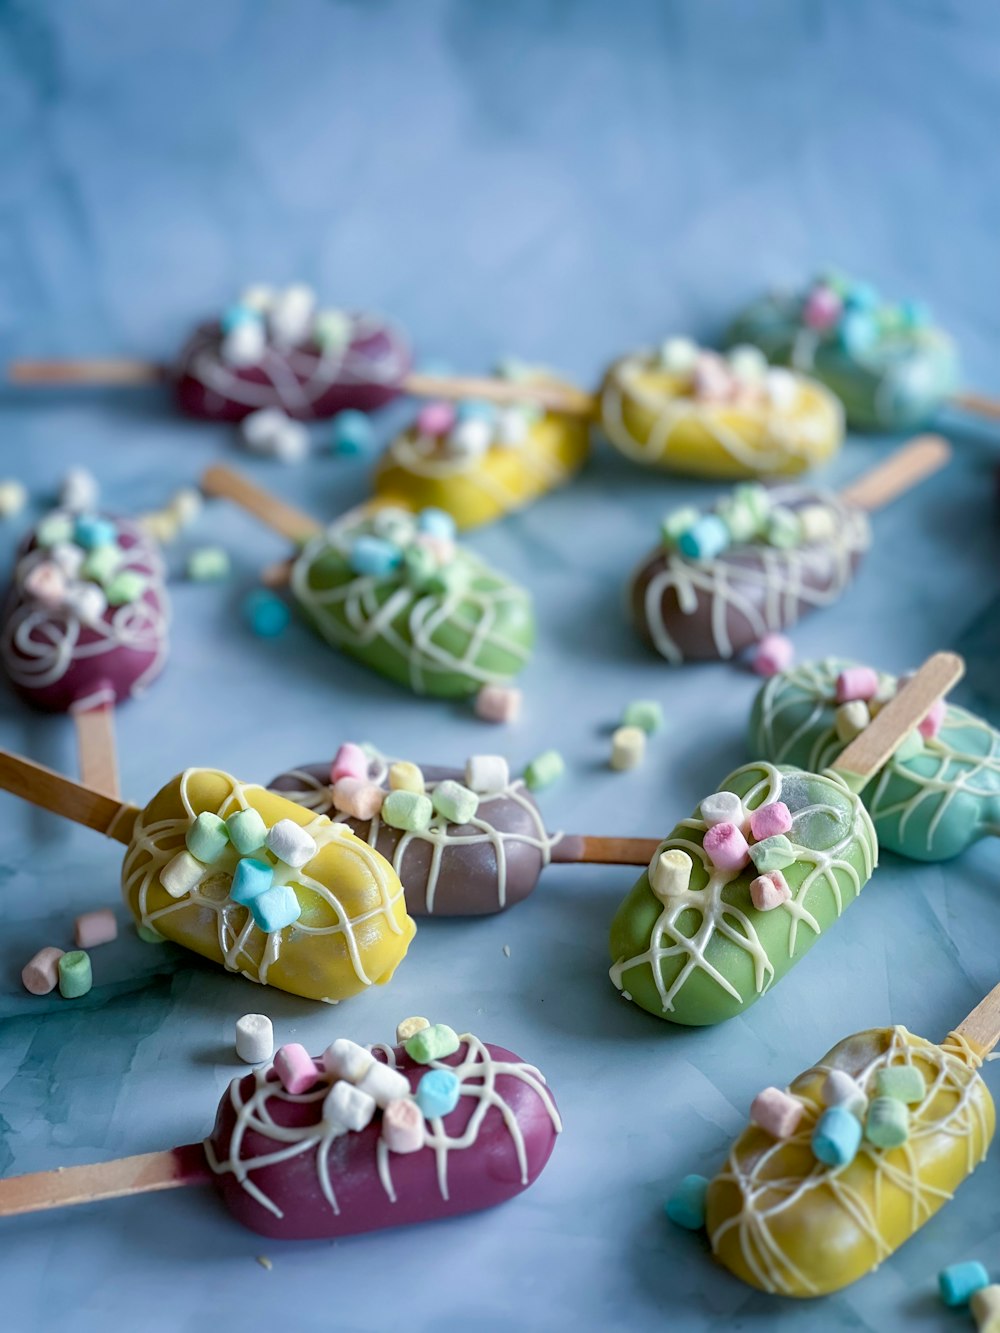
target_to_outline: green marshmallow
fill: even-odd
[[[898,762],[903,762],[913,759],[922,753],[924,749],[923,739],[918,730],[910,730],[894,753],[893,758]]]
[[[451,596],[459,594],[467,587],[470,581],[470,575],[468,569],[461,563],[453,561],[449,564],[439,567],[431,573],[426,582],[426,587],[429,592],[440,595]]]
[[[228,817],[225,822],[229,838],[237,852],[243,855],[249,855],[263,846],[268,831],[263,819],[255,809],[248,808],[239,811]]]
[[[622,718],[622,725],[638,727],[647,734],[654,734],[663,726],[663,714],[661,705],[656,700],[637,700],[628,704],[624,711]]]
[[[92,989],[92,970],[89,956],[84,950],[75,950],[62,955],[58,961],[59,987],[61,995],[68,999],[79,998],[87,994]]]
[[[747,509],[753,516],[757,530],[761,528],[765,523],[771,511],[771,499],[767,489],[758,483],[743,483],[735,486],[731,493],[732,502]]]
[[[139,938],[145,943],[157,945],[167,943],[166,938],[153,928],[139,923],[136,928],[136,932]]]
[[[728,497],[717,505],[716,512],[725,525],[734,543],[745,543],[751,541],[758,535],[759,523],[754,510],[747,505],[740,503],[731,497]]]
[[[193,857],[204,864],[214,864],[228,847],[230,837],[226,822],[214,813],[202,812],[195,819],[187,831],[185,839],[187,848]]]
[[[38,546],[48,548],[58,544],[72,541],[74,534],[74,522],[68,515],[60,513],[55,513],[44,516],[35,529],[35,539]]]
[[[661,534],[663,545],[672,548],[677,545],[681,537],[687,531],[701,518],[700,510],[692,506],[686,506],[669,512],[662,521],[661,528]]]
[[[461,825],[467,824],[475,815],[478,808],[479,798],[477,794],[456,781],[450,779],[440,782],[435,788],[431,797],[434,811],[452,824]]]
[[[783,507],[775,507],[767,519],[766,536],[768,544],[783,549],[790,549],[802,544],[803,535],[802,522],[794,511]]]
[[[110,583],[122,560],[122,553],[116,545],[110,543],[106,543],[95,548],[88,553],[81,567],[81,573],[86,578],[102,584]]]
[[[427,829],[433,815],[433,806],[429,797],[424,794],[402,789],[398,789],[389,792],[382,805],[381,816],[383,822],[393,827],[418,833]]]
[[[117,606],[134,602],[138,600],[146,589],[147,583],[146,577],[133,570],[124,570],[114,576],[104,589],[110,605]]]
[[[459,1049],[460,1043],[458,1036],[452,1028],[443,1024],[434,1024],[419,1031],[405,1043],[405,1049],[410,1058],[420,1064],[427,1064],[434,1060],[442,1059],[453,1054]]]
[[[749,849],[750,856],[757,870],[762,873],[782,870],[793,864],[796,858],[793,846],[785,834],[776,834],[751,845]]]
[[[547,787],[562,777],[565,770],[565,763],[560,753],[555,750],[548,750],[539,755],[528,764],[524,773],[524,780],[528,788],[533,791]]]
[[[223,548],[215,546],[207,546],[196,549],[189,554],[186,565],[187,577],[193,581],[200,582],[220,581],[230,574],[230,559],[228,554]]]
[[[407,581],[416,589],[428,587],[438,570],[438,561],[433,551],[425,547],[413,545],[404,550],[403,562]]]
[[[865,1138],[876,1147],[889,1149],[901,1146],[909,1138],[909,1112],[905,1103],[891,1096],[878,1096],[870,1103],[864,1129]]]
[[[912,1065],[903,1064],[886,1067],[876,1072],[876,1088],[879,1098],[892,1098],[907,1105],[921,1102],[926,1094],[926,1085],[924,1077],[920,1070]]]

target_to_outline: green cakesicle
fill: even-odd
[[[981,838],[1000,835],[1000,733],[972,714],[949,703],[938,735],[924,739],[922,746],[901,748],[862,792],[883,848],[919,861],[942,861],[958,855]],[[759,691],[752,710],[749,734],[751,751],[777,763],[791,763],[818,770],[832,764],[844,747],[835,730],[836,684],[840,672],[858,664],[834,657],[795,667],[768,680]],[[879,673],[880,697],[890,697],[898,685],[895,676]]]
[[[530,595],[479,560],[471,551],[455,545],[440,578],[429,580],[415,577],[416,563],[404,559],[398,569],[383,576],[359,575],[350,568],[351,541],[363,534],[387,537],[407,552],[419,541],[415,517],[400,511],[382,511],[358,522],[336,526],[307,542],[292,568],[291,587],[303,613],[325,640],[387,677],[419,693],[442,697],[462,697],[476,692],[485,684],[505,684],[526,665],[534,642],[535,626]]]
[[[863,803],[837,775],[758,762],[736,770],[718,788],[741,796],[746,813],[771,802],[783,801],[793,818],[787,835],[796,859],[782,871],[792,894],[788,902],[764,912],[751,902],[750,885],[758,873],[752,862],[738,873],[714,868],[702,846],[708,826],[698,813],[680,823],[656,851],[680,850],[692,859],[690,884],[671,883],[661,899],[652,890],[648,871],[641,876],[616,912],[610,931],[611,980],[627,997],[656,1016],[685,1025],[711,1025],[741,1013],[785,975],[854,900],[869,879],[877,862],[877,838]]]

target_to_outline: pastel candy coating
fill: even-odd
[[[0,619],[0,662],[16,691],[31,704],[48,711],[61,712],[86,704],[119,703],[142,694],[155,680],[165,665],[170,611],[161,557],[139,528],[126,520],[101,518],[113,526],[121,558],[120,568],[140,575],[144,582],[136,601],[118,606],[109,605],[103,590],[93,582],[72,584],[64,605],[46,607],[25,593],[23,579],[48,556],[38,536],[46,519],[20,549],[16,571]],[[84,605],[93,605],[95,614],[82,615]],[[65,517],[55,513],[49,520]]]
[[[927,422],[957,387],[959,376],[958,357],[954,343],[947,334],[922,322],[909,323],[901,319],[896,327],[882,329],[869,313],[852,309],[841,326],[828,322],[820,332],[803,319],[803,299],[798,293],[771,295],[753,303],[736,319],[725,336],[729,345],[750,343],[759,347],[771,362],[792,365],[824,384],[843,404],[849,424],[858,430],[911,430]],[[847,337],[839,337],[839,327],[847,326]]]
[[[473,553],[459,546],[445,572],[452,576],[440,591],[415,588],[408,583],[403,569],[381,579],[354,573],[349,556],[356,535],[371,531],[372,519],[357,525],[336,525],[308,543],[292,568],[291,587],[303,614],[326,641],[378,672],[417,693],[443,697],[460,697],[475,693],[485,684],[504,684],[525,666],[534,643],[535,625],[530,595],[481,562]]]
[[[863,1032],[841,1042],[812,1068],[793,1080],[788,1091],[802,1100],[806,1111],[794,1136],[776,1142],[752,1124],[740,1135],[707,1192],[706,1225],[714,1254],[735,1276],[762,1290],[796,1298],[823,1295],[849,1285],[881,1263],[941,1207],[984,1157],[995,1130],[993,1099],[977,1072],[979,1060],[962,1039],[952,1034],[938,1047],[898,1027]],[[928,1095],[910,1111],[910,1138],[902,1147],[885,1150],[863,1141],[852,1161],[843,1167],[819,1168],[809,1143],[824,1106],[821,1091],[831,1068],[845,1071],[871,1096],[877,1069],[910,1058],[924,1072]],[[764,1188],[766,1181],[781,1182],[780,1188]]]
[[[752,864],[731,871],[713,865],[704,845],[708,828],[697,814],[680,822],[659,849],[680,849],[693,859],[690,883],[656,897],[644,872],[620,906],[610,930],[611,980],[632,1001],[656,1016],[681,1024],[708,1025],[740,1014],[784,976],[853,901],[869,879],[877,860],[877,844],[872,824],[859,798],[835,775],[812,773],[762,762],[736,770],[719,787],[739,794],[748,810],[781,799],[793,817],[788,838],[796,859],[782,871],[792,895],[788,901],[766,910],[754,906],[750,888],[758,873]]]
[[[948,704],[938,733],[917,747],[900,750],[863,792],[881,845],[898,854],[922,861],[941,861],[959,855],[980,838],[1000,834],[1000,733],[964,709]],[[818,770],[832,765],[844,746],[836,731],[836,681],[843,668],[853,665],[835,657],[797,666],[765,683],[754,700],[749,729],[750,749],[777,763],[793,763]],[[892,693],[897,678],[882,673],[882,684]]]
[[[320,343],[315,334],[298,346],[279,346],[267,339],[261,352],[245,365],[228,365],[222,354],[224,334],[220,322],[210,321],[198,327],[180,352],[172,376],[178,409],[189,415],[220,421],[239,421],[260,408],[279,407],[290,417],[306,420],[329,418],[350,408],[370,412],[395,398],[412,363],[410,350],[401,332],[379,316],[348,315],[344,341]]]
[[[324,1099],[329,1095],[329,1082],[293,1101],[264,1067],[233,1083],[223,1096],[205,1152],[226,1205],[239,1222],[260,1234],[279,1239],[332,1238],[460,1215],[506,1202],[532,1184],[547,1163],[562,1124],[541,1072],[507,1050],[465,1034],[460,1049],[441,1064],[458,1078],[458,1103],[439,1126],[427,1123],[423,1145],[404,1151],[393,1150],[394,1132],[383,1145],[382,1114],[376,1110],[365,1128],[345,1134],[323,1120]],[[375,1048],[376,1058],[389,1061],[407,1079],[413,1095],[427,1070],[411,1061],[402,1048]],[[285,1160],[255,1165],[280,1151]],[[270,1133],[270,1120],[282,1127],[280,1139]],[[483,1096],[483,1075],[490,1076],[490,1091]]]
[[[259,786],[244,785],[220,770],[188,769],[162,788],[139,814],[123,863],[122,884],[125,901],[140,926],[154,929],[165,938],[248,978],[314,1000],[335,1001],[388,981],[405,955],[416,928],[404,909],[402,886],[389,863],[349,830]],[[286,868],[285,877],[301,913],[292,930],[266,933],[250,921],[250,910],[229,897],[238,856],[234,848],[223,855],[194,887],[175,898],[160,883],[161,870],[184,848],[186,832],[195,816],[206,810],[224,819],[245,806],[258,812],[267,827],[287,818],[307,828],[319,847],[314,858],[300,869]]]
[[[727,659],[794,625],[805,613],[834,603],[844,593],[871,542],[870,526],[866,515],[833,495],[801,487],[776,487],[772,502],[793,510],[820,503],[832,510],[835,522],[833,535],[827,541],[807,543],[786,549],[774,547],[759,539],[732,545],[713,559],[695,560],[658,545],[644,558],[630,579],[628,599],[634,626],[649,646],[670,662]]]

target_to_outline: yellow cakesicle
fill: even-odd
[[[346,828],[258,785],[246,785],[218,770],[191,768],[170,781],[136,816],[122,869],[123,898],[139,924],[249,979],[315,1000],[335,1002],[390,979],[406,953],[416,929],[406,910],[401,882],[389,862]],[[248,854],[272,868],[272,884],[291,888],[301,910],[297,920],[281,929],[260,929],[250,909],[229,897],[240,853],[230,843],[216,860],[202,864],[185,849],[185,840],[197,816],[204,813],[224,820],[242,810],[256,810],[269,830],[286,819],[303,828],[316,846],[306,863],[296,868],[263,847]],[[175,890],[184,889],[177,897],[164,886],[163,873]],[[180,883],[167,869],[175,861]]]
[[[738,1277],[761,1290],[793,1297],[813,1297],[839,1290],[875,1268],[931,1218],[984,1158],[995,1130],[995,1104],[977,1071],[986,1049],[958,1030],[937,1046],[898,1027],[866,1031],[839,1042],[818,1065],[795,1078],[787,1090],[805,1109],[793,1136],[782,1140],[751,1124],[734,1143],[724,1170],[708,1185],[706,1225],[715,1256]],[[878,1148],[863,1138],[855,1159],[841,1167],[826,1166],[813,1155],[810,1139],[824,1109],[823,1086],[831,1069],[852,1075],[868,1099],[874,1096],[878,1070],[907,1063],[916,1067],[924,1077],[925,1096],[909,1109],[909,1138],[897,1148]]]
[[[425,434],[415,425],[398,435],[390,444],[376,470],[374,485],[376,498],[413,509],[436,508],[448,511],[462,530],[490,523],[535,501],[544,494],[567,483],[587,460],[590,422],[581,415],[547,412],[529,419],[523,436],[515,446],[494,440],[484,452],[470,456],[449,452],[446,439]]]
[[[797,390],[780,406],[767,399],[727,402],[699,399],[692,394],[690,378],[665,369],[653,353],[639,352],[620,358],[608,370],[599,394],[601,426],[613,444],[633,461],[691,475],[725,479],[796,474],[823,463],[839,450],[843,437],[843,409],[834,395],[818,382],[796,374],[789,379]]]

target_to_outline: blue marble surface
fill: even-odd
[[[220,307],[248,280],[310,280],[328,300],[390,311],[412,331],[422,354],[476,370],[504,351],[557,364],[590,383],[611,354],[674,330],[709,336],[760,287],[833,261],[873,277],[888,294],[920,293],[961,342],[970,384],[998,393],[1000,179],[994,169],[1000,13],[985,2],[714,3],[344,2],[126,4],[119,0],[0,6],[0,356],[117,353],[164,358],[197,316]],[[282,1041],[387,1040],[400,1016],[417,1011],[509,1046],[546,1070],[567,1128],[539,1184],[505,1209],[428,1228],[322,1245],[265,1242],[232,1223],[210,1191],[185,1190],[0,1223],[1,1327],[14,1333],[386,1328],[603,1329],[933,1330],[952,1325],[932,1291],[939,1266],[977,1256],[999,1277],[997,1163],[992,1157],[950,1207],[876,1274],[817,1307],[783,1303],[749,1291],[712,1264],[703,1242],[666,1224],[661,1203],[679,1175],[714,1172],[761,1085],[785,1082],[848,1032],[894,1020],[936,1038],[998,980],[998,848],[981,844],[956,865],[912,867],[888,855],[861,902],[803,964],[741,1020],[707,1031],[675,1030],[623,1004],[606,979],[606,925],[634,876],[626,868],[552,867],[529,902],[495,919],[426,923],[392,986],[329,1011],[260,989],[130,936],[93,955],[98,989],[81,1003],[30,1000],[19,988],[20,965],[42,943],[66,944],[78,910],[115,901],[120,849],[89,832],[0,797],[0,1174],[97,1161],[194,1140],[206,1132],[235,1065],[231,1033],[239,1014],[265,1006]],[[238,619],[239,600],[283,544],[238,512],[214,505],[173,550],[173,661],[155,690],[118,719],[124,792],[141,802],[182,765],[207,762],[256,780],[360,737],[429,763],[501,746],[518,765],[549,744],[566,754],[568,778],[543,798],[553,828],[660,835],[745,757],[743,731],[756,681],[732,665],[670,670],[635,642],[621,612],[621,586],[667,502],[710,499],[711,487],[638,473],[601,447],[578,485],[471,539],[479,551],[534,589],[544,624],[519,725],[496,731],[458,707],[415,700],[328,651],[296,622],[281,640],[254,641]],[[794,632],[801,657],[839,650],[896,670],[960,642],[971,660],[959,699],[997,712],[998,538],[992,479],[998,437],[953,421],[954,466],[876,519],[877,549],[844,603]],[[176,420],[156,393],[6,394],[0,398],[0,472],[29,484],[32,511],[0,526],[2,562],[72,464],[95,470],[112,509],[152,509],[216,458],[240,461],[230,431]],[[255,478],[323,517],[364,498],[369,464],[321,455],[304,469],[249,463]],[[628,699],[660,697],[670,722],[638,772],[607,771],[608,732]],[[0,742],[72,772],[76,754],[67,721],[34,716],[0,692]],[[192,586],[179,577],[186,549],[211,539],[231,551],[235,573],[224,586]],[[854,438],[824,479],[843,482],[893,446]]]

